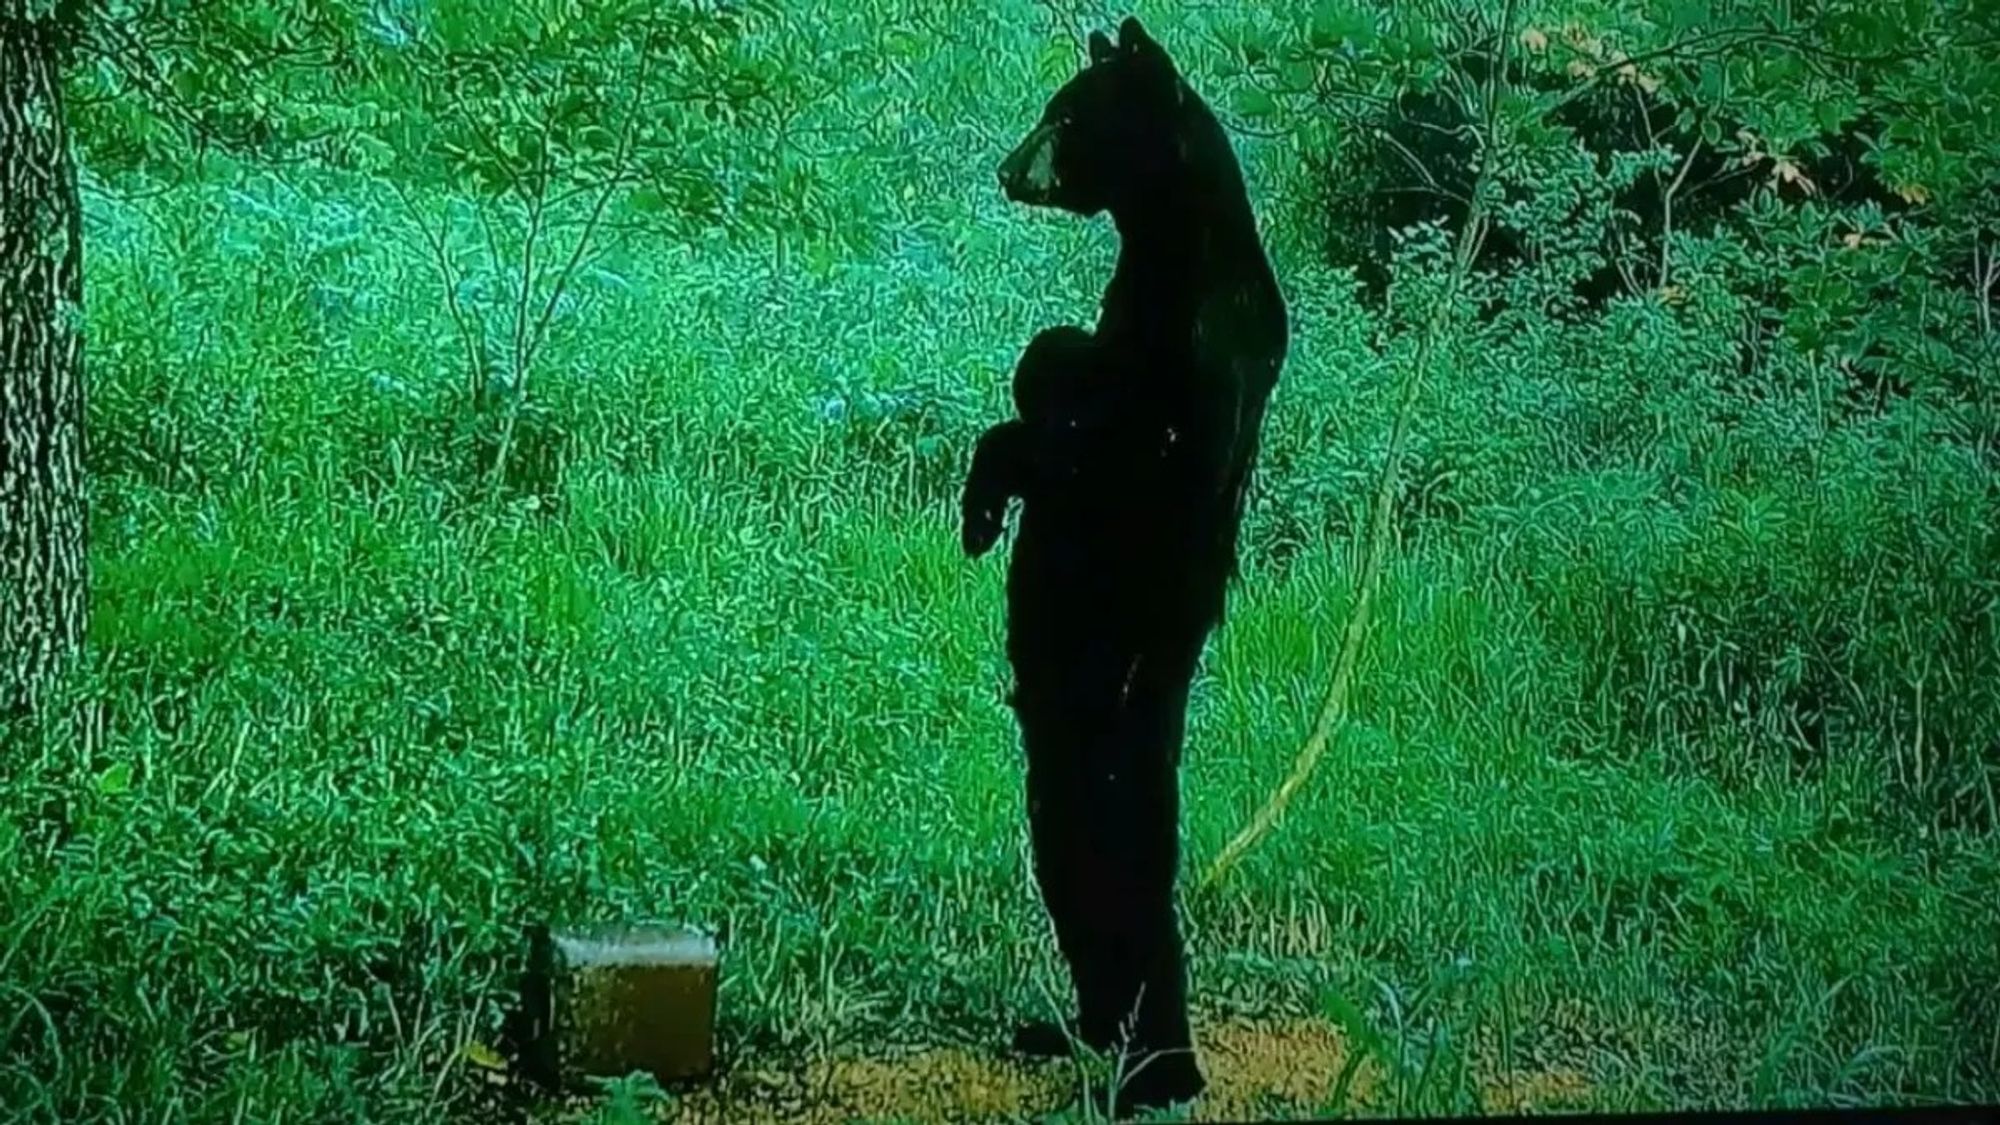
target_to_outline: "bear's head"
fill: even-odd
[[[1185,100],[1176,68],[1164,49],[1130,16],[1121,23],[1115,46],[1100,30],[1089,33],[1087,65],[1059,89],[1048,102],[1038,124],[1001,163],[998,172],[1004,195],[1015,203],[1056,208],[1088,217],[1116,207],[1131,193],[1170,171],[1175,159],[1177,115]]]

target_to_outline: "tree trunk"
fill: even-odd
[[[60,80],[71,25],[45,1],[0,0],[0,719],[35,709],[81,645],[86,623],[87,562],[83,427],[81,217],[76,172],[66,132]]]

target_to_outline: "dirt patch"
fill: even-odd
[[[1333,1104],[1343,1074],[1348,1072],[1352,1058],[1350,1045],[1338,1029],[1321,1021],[1304,1019],[1256,1021],[1232,1020],[1204,1030],[1198,1038],[1211,1087],[1195,1108],[1194,1119],[1205,1121],[1239,1121],[1273,1117],[1319,1116],[1369,1103],[1380,1083],[1379,1067],[1370,1059],[1354,1064],[1339,1106]]]
[[[1574,1070],[1560,1069],[1547,1072],[1494,1078],[1481,1082],[1480,1099],[1484,1111],[1489,1114],[1520,1114],[1584,1108],[1590,1100],[1592,1085],[1584,1075]]]
[[[1012,1065],[1004,1059],[979,1055],[962,1049],[927,1050],[901,1060],[835,1059],[813,1065],[808,1080],[818,1095],[814,1101],[836,1111],[841,1118],[934,1120],[941,1113],[955,1120],[981,1120],[1049,1112],[1060,1107],[1068,1094],[1069,1076],[1061,1067]]]
[[[1498,1033],[1491,1024],[1479,1029],[1473,1054],[1473,1070],[1479,1102],[1487,1114],[1516,1114],[1589,1108],[1600,1093],[1589,1075],[1606,1073],[1617,1061],[1638,1053],[1626,1032],[1605,1023],[1581,1004],[1564,999],[1517,1029],[1510,1050],[1502,1050]]]
[[[1024,1117],[1051,1112],[1068,1100],[1072,1080],[1068,1069],[1052,1065],[1031,1066],[954,1047],[917,1050],[883,1057],[840,1056],[812,1061],[792,1071],[765,1070],[735,1075],[718,1086],[683,1096],[663,1119],[684,1122],[798,1122],[810,1124],[857,1121],[978,1121]]]
[[[1083,1077],[1076,1063],[1036,1063],[954,1047],[915,1050],[887,1056],[844,1055],[812,1061],[792,1071],[765,1070],[735,1074],[717,1086],[680,1096],[664,1119],[692,1123],[729,1121],[831,1123],[856,1121],[986,1121],[1030,1118],[1058,1112],[1078,1098]],[[1350,1059],[1347,1043],[1337,1029],[1316,1020],[1227,1020],[1199,1028],[1196,1036],[1211,1085],[1190,1116],[1200,1122],[1318,1115],[1328,1110]],[[1372,1062],[1354,1066],[1343,1100],[1347,1107],[1365,1103],[1380,1082]]]
[[[713,1085],[682,1091],[653,1107],[655,1120],[691,1123],[732,1123],[965,1122],[1023,1121],[1059,1114],[1065,1121],[1084,1121],[1075,1104],[1087,1078],[1101,1108],[1105,1076],[1068,1061],[1031,1062],[1002,1053],[947,1046],[896,1050],[849,1050],[810,1060],[741,1066],[725,1073]],[[1208,1021],[1196,1029],[1209,1089],[1187,1116],[1194,1121],[1282,1120],[1395,1110],[1393,1090],[1381,1065],[1373,1058],[1358,1059],[1339,1027],[1313,1018],[1227,1018]],[[1561,1058],[1545,1058],[1547,1043],[1542,1050],[1514,1054],[1518,1065],[1503,1068],[1488,1050],[1475,1050],[1471,1077],[1478,1103],[1486,1113],[1512,1114],[1586,1108],[1599,1093],[1577,1049],[1553,1052]],[[594,1099],[584,1098],[570,1108],[584,1121]]]

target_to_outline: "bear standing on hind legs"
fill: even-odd
[[[1058,457],[1067,487],[1027,492],[1007,579],[1007,643],[1024,749],[1035,874],[1077,993],[1076,1036],[1097,1049],[1120,1047],[1129,1055],[1120,1111],[1185,1102],[1206,1085],[1192,1048],[1174,885],[1178,870],[1178,771],[1189,688],[1208,635],[1223,619],[1226,585],[1235,572],[1238,530],[1265,409],[1288,349],[1288,320],[1228,137],[1162,48],[1128,17],[1115,44],[1099,31],[1089,35],[1089,61],[1049,101],[1038,124],[999,166],[1002,189],[1012,201],[1090,216],[1109,212],[1122,242],[1089,351],[1090,406]],[[1048,450],[1035,439],[1039,428],[1008,421],[995,428],[1013,436],[981,441],[987,461],[1044,466],[1013,479],[1047,479]],[[965,548],[983,554],[999,533],[990,488],[977,471],[967,482]],[[1032,1022],[1017,1033],[1016,1047],[1041,1054],[1065,1049],[1064,1029]]]

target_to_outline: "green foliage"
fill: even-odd
[[[1862,148],[1851,155],[1904,211],[1893,220],[1849,216],[1926,248],[1915,269],[1966,282],[1968,257],[1993,241],[2000,186],[2000,135],[1993,110],[2000,28],[1990,4],[1907,4],[1886,19],[1881,4],[1828,3],[1772,9],[1763,3],[1637,3],[1623,4],[1527,3],[1509,37],[1515,69],[1498,104],[1497,145],[1480,158],[1494,168],[1504,215],[1495,234],[1531,257],[1547,299],[1560,305],[1561,283],[1595,267],[1590,236],[1638,221],[1675,228],[1654,199],[1637,215],[1608,212],[1614,194],[1647,177],[1658,194],[1697,194],[1704,185],[1679,180],[1696,160],[1736,169],[1788,204],[1812,201],[1824,186],[1810,169],[1827,157],[1825,138],[1853,136]],[[1444,2],[1383,7],[1329,1],[1306,15],[1280,9],[1228,18],[1225,32],[1256,116],[1296,136],[1308,158],[1291,193],[1307,224],[1341,213],[1372,182],[1363,158],[1431,165],[1470,142],[1470,123],[1481,119],[1494,42],[1493,10]],[[1370,156],[1383,104],[1411,96],[1438,98],[1461,116],[1391,157]],[[1576,164],[1577,110],[1588,108],[1600,126],[1623,114],[1648,137],[1605,162]],[[1656,261],[1620,263],[1635,291],[1668,285],[1673,252]],[[1336,265],[1373,253],[1365,245],[1335,244]],[[1572,245],[1549,244],[1569,232]]]
[[[102,171],[167,173],[185,164],[185,141],[270,160],[303,161],[425,183],[449,181],[482,196],[550,199],[615,182],[628,190],[634,216],[679,237],[711,228],[831,232],[834,205],[791,132],[860,60],[854,48],[834,49],[768,2],[702,4],[397,2],[364,5],[291,2],[172,5],[106,0],[97,9],[91,62],[73,71],[73,101],[92,164]]]
[[[957,473],[978,430],[1008,407],[1003,372],[1034,328],[1089,318],[1109,260],[1105,231],[1005,207],[991,165],[1076,57],[1074,37],[1026,3],[964,18],[927,6],[109,4],[71,84],[88,174],[95,667],[72,729],[23,738],[0,782],[0,1103],[32,1119],[497,1117],[470,1046],[496,1042],[524,919],[658,914],[725,926],[723,1045],[741,1074],[880,1041],[976,1037],[1059,989],[1019,848],[1018,770],[999,642],[1002,568],[958,559],[950,524]],[[1538,1087],[1588,1109],[1994,1100],[2000,1012],[2000,697],[2000,353],[1992,322],[1993,7],[1967,2],[1782,5],[1569,1],[1526,4],[1515,57],[1559,85],[1501,87],[1495,231],[1524,253],[1465,287],[1410,439],[1392,563],[1345,733],[1270,845],[1189,914],[1199,992],[1261,1010],[1330,1011],[1350,1051],[1329,1095],[1343,1113],[1518,1109]],[[1247,580],[1197,686],[1185,785],[1190,865],[1213,854],[1284,771],[1346,619],[1351,562],[1418,321],[1442,291],[1452,231],[1433,223],[1399,240],[1384,310],[1354,300],[1350,259],[1321,264],[1324,191],[1370,101],[1407,88],[1480,105],[1462,50],[1485,26],[1455,6],[1329,2],[1143,17],[1235,126],[1298,329],[1249,511]],[[1595,159],[1559,116],[1577,62],[1625,98],[1610,51],[1636,57],[1697,37],[1640,69],[1687,126],[1765,185],[1724,220],[1627,259],[1629,293],[1586,309],[1574,284],[1615,261],[1620,190],[1672,173],[1687,152],[1654,145]],[[1780,162],[1864,116],[1878,120],[1868,163],[1914,198],[1894,212],[1808,195]],[[645,1083],[614,1083],[600,1109],[608,1119],[658,1109]],[[468,379],[497,409],[466,411]]]
[[[1567,608],[1549,623],[1583,653],[1584,706],[1619,719],[1636,749],[1664,739],[1687,745],[1686,764],[1718,777],[1765,769],[1769,755],[1809,770],[1850,751],[1897,763],[1902,815],[1993,821],[2000,706],[1990,689],[1999,634],[1984,607],[1993,595],[1996,347],[1990,251],[2000,154],[1989,106],[1956,95],[1996,81],[1993,13],[1984,6],[1820,4],[1778,15],[1764,5],[1531,5],[1513,44],[1525,67],[1500,89],[1497,145],[1476,155],[1494,168],[1500,193],[1494,235],[1520,247],[1513,267],[1480,270],[1457,317],[1465,337],[1451,384],[1425,403],[1401,513],[1417,526],[1508,543],[1506,571]],[[1342,193],[1343,124],[1367,128],[1367,107],[1402,91],[1435,91],[1478,121],[1489,86],[1470,50],[1495,33],[1487,19],[1440,4],[1380,10],[1328,4],[1306,17],[1241,16],[1236,53],[1279,121],[1329,146],[1305,199]],[[1716,228],[1669,231],[1654,262],[1608,260],[1596,233],[1640,216],[1618,215],[1617,194],[1646,177],[1672,177],[1692,153],[1659,145],[1594,161],[1559,115],[1596,83],[1656,94],[1678,123],[1768,184]],[[1868,161],[1906,206],[1900,213],[1821,200],[1802,168],[1817,133],[1877,121]],[[1281,423],[1271,453],[1279,498],[1351,496],[1375,469],[1367,449],[1302,450]],[[1445,230],[1406,231],[1394,253],[1385,327],[1403,329],[1433,302],[1445,265]],[[1581,279],[1617,263],[1633,295],[1593,315],[1573,295]],[[1346,533],[1352,506],[1321,500],[1325,530]],[[1953,686],[1941,702],[1934,666],[1945,652]],[[1306,410],[1342,417],[1327,389]],[[1928,767],[1907,765],[1920,726]],[[1252,538],[1273,546],[1275,510]],[[1576,617],[1570,594],[1603,611]]]

